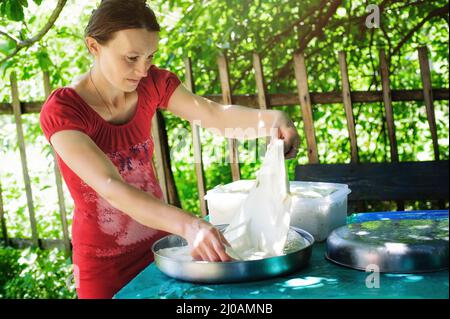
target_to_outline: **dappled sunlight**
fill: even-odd
[[[409,250],[408,246],[406,244],[400,243],[385,243],[384,246],[388,249],[390,253],[399,254],[406,254]]]
[[[286,287],[300,287],[309,286],[317,284],[321,282],[321,278],[313,277],[305,277],[304,279],[300,278],[291,279],[286,281],[283,285]]]
[[[284,290],[285,292],[286,288],[297,290],[297,289],[312,288],[316,288],[324,286],[324,284],[329,283],[337,283],[337,279],[321,277],[305,276],[307,277],[299,278],[295,278],[289,279],[283,282],[277,283],[276,286],[280,286],[279,291]]]
[[[262,128],[265,127],[265,123],[262,117],[262,112],[258,112],[258,128]]]
[[[411,235],[408,235],[408,237],[419,240],[424,240],[429,241],[433,240],[433,238],[426,236],[422,236],[413,234],[409,234]]]
[[[368,264],[371,265],[379,265],[380,263],[380,255],[375,251],[370,251],[366,253],[365,259],[366,259]]]
[[[414,225],[413,228],[420,229],[424,229],[431,228],[431,225]]]
[[[265,124],[263,120],[258,120],[258,128],[262,128],[265,127]]]
[[[412,274],[384,274],[384,276],[391,278],[398,278],[402,279],[407,282],[418,282],[424,280],[424,276],[420,275]]]

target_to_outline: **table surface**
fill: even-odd
[[[164,275],[153,262],[113,297],[117,299],[141,299],[145,298],[158,299],[191,299],[195,298],[214,299],[264,299],[268,298],[273,299],[284,298],[299,299],[364,298],[418,298],[449,299],[449,270],[429,273],[403,274],[379,274],[379,287],[370,288],[374,282],[373,278],[376,274],[348,268],[333,263],[325,259],[325,243],[317,243],[313,245],[311,260],[306,267],[290,275],[260,281],[226,284],[196,284],[177,280]],[[353,216],[349,218],[353,222],[358,219]],[[367,280],[369,287],[365,284]]]

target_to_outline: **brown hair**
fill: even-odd
[[[85,31],[85,37],[89,36],[97,40],[99,44],[104,45],[113,38],[115,32],[126,29],[139,28],[144,28],[148,31],[153,32],[159,32],[160,28],[154,13],[147,5],[145,0],[103,0],[97,9],[93,11]]]

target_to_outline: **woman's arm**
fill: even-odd
[[[148,193],[128,184],[123,180],[115,166],[88,136],[81,132],[73,130],[63,130],[52,135],[51,142],[55,150],[65,163],[72,170],[87,184],[92,188],[112,206],[127,214],[138,222],[146,226],[182,236],[186,239],[191,247],[191,253],[194,258],[212,261],[226,261],[230,260],[223,245],[227,243],[221,233],[210,224],[176,207],[166,204]]]
[[[285,154],[286,158],[290,158],[295,157],[300,140],[297,130],[291,121],[284,112],[276,110],[262,110],[236,105],[223,105],[194,94],[189,91],[185,86],[181,85],[173,92],[168,104],[168,110],[176,115],[199,125],[213,132],[228,138],[247,139],[251,139],[268,136],[277,137],[285,140]]]

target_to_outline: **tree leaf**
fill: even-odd
[[[7,41],[1,41],[0,44],[0,53],[6,56],[10,54],[14,51],[16,47],[16,43],[13,41],[9,39],[5,40]]]
[[[10,60],[7,60],[1,64],[0,65],[0,72],[2,73],[2,77],[4,78],[6,77],[6,73],[10,67],[11,68],[14,64],[13,59],[8,59]]]
[[[18,1],[14,0],[11,0],[6,3],[6,13],[8,18],[13,21],[23,21],[24,17],[23,7],[21,5]]]
[[[43,71],[48,71],[53,64],[51,60],[47,51],[41,51],[37,52],[36,56],[38,60],[39,65]]]
[[[19,3],[24,7],[28,7],[28,0],[19,0]]]
[[[6,14],[6,3],[7,5],[6,1],[2,1],[0,4],[0,14],[1,16],[5,16]]]

